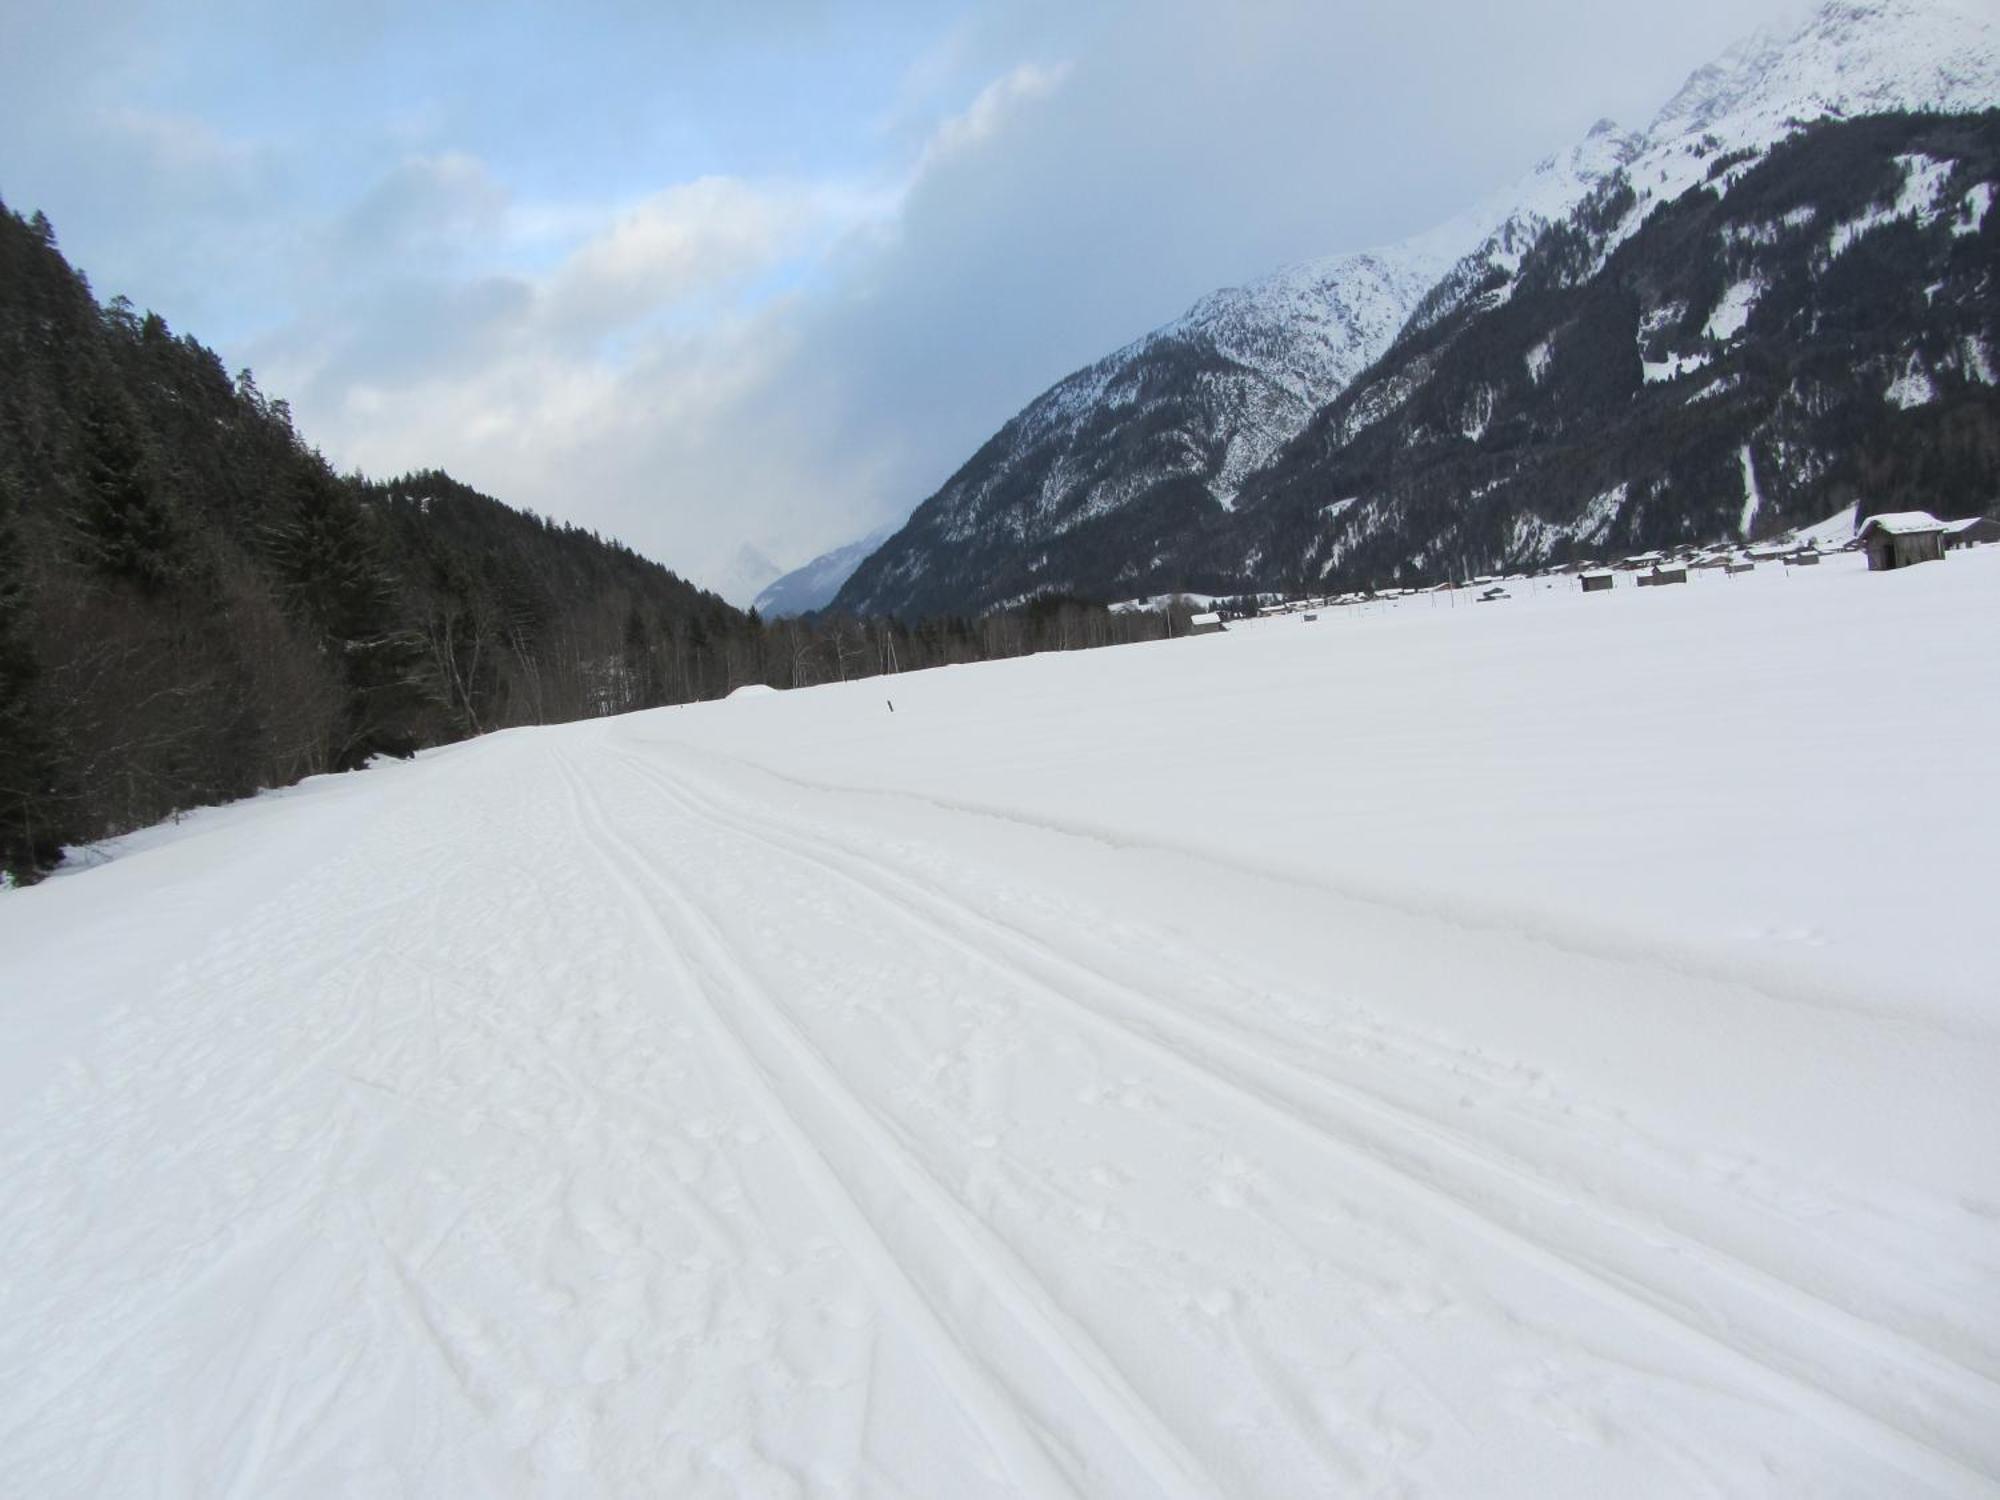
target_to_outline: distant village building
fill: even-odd
[[[1857,538],[1866,549],[1869,571],[1891,570],[1926,561],[1942,560],[1946,525],[1928,512],[1911,511],[1880,514],[1870,517],[1861,528]]]
[[[1637,582],[1640,586],[1683,585],[1688,582],[1688,571],[1687,567],[1664,568],[1656,564],[1651,572],[1638,577]]]
[[[1612,590],[1615,582],[1615,574],[1608,572],[1585,573],[1581,577],[1582,591],[1586,593]]]
[[[1188,634],[1195,635],[1223,632],[1224,625],[1219,613],[1207,612],[1191,616],[1188,623]]]
[[[1944,545],[1948,551],[1973,545],[2000,542],[2000,517],[1976,517],[1945,523]]]

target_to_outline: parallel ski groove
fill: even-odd
[[[833,1162],[784,1100],[785,1094],[753,1043],[728,1019],[701,973],[722,984],[816,1094],[893,1170],[900,1186],[926,1208],[928,1221],[951,1240],[991,1292],[1075,1384],[1075,1388],[1152,1478],[1156,1493],[1193,1499],[1221,1493],[1094,1343],[1052,1301],[1017,1258],[911,1155],[898,1133],[849,1090],[823,1056],[731,956],[709,919],[609,824],[573,767],[560,766],[578,813],[615,880],[674,967],[682,972],[712,1030],[765,1101],[767,1117],[821,1185],[824,1198],[847,1223],[850,1248],[873,1267],[876,1280],[925,1328],[929,1350],[972,1388],[978,1418],[1033,1494],[1080,1493],[997,1389],[1003,1379],[972,1356],[851,1191]],[[661,902],[680,916],[681,933],[660,912]],[[675,938],[690,939],[691,957]]]
[[[2000,1494],[1985,1459],[1950,1452],[1798,1368],[1834,1376],[1811,1358],[1782,1348],[1783,1330],[1750,1348],[1697,1321],[1708,1299],[1681,1296],[1616,1265],[1572,1258],[1544,1241],[1523,1217],[1588,1208],[1604,1227],[1670,1242],[1683,1270],[1698,1266],[1741,1311],[1744,1293],[1793,1317],[1816,1318],[1877,1356],[1897,1363],[1904,1380],[1931,1387],[1910,1403],[1917,1410],[1934,1409],[1942,1392],[1967,1412],[2000,1409],[2000,1388],[1990,1378],[1713,1248],[1656,1224],[1639,1225],[1618,1211],[1562,1198],[1550,1185],[1417,1114],[1260,1051],[1222,1027],[1175,1011],[999,920],[984,915],[835,839],[794,828],[775,831],[757,816],[723,810],[638,756],[626,755],[632,766],[696,818],[821,868],[872,896],[879,905],[1059,1003],[1097,1029],[1122,1037],[1184,1073],[1245,1100],[1292,1131],[1443,1207],[1537,1263],[1737,1363],[1766,1384],[1775,1381],[1834,1430],[1860,1417],[1901,1461],[1930,1478]],[[1210,1061],[1218,1050],[1240,1057],[1316,1097],[1333,1096],[1350,1109],[1441,1149],[1451,1157],[1526,1189],[1539,1201],[1505,1219],[1461,1180],[1448,1187],[1436,1175],[1450,1166],[1388,1147],[1402,1162],[1382,1159],[1380,1143],[1364,1144],[1300,1112],[1315,1105],[1290,1102]],[[1157,1035],[1106,1014],[1034,970],[1034,965],[1053,967],[1143,1012]]]

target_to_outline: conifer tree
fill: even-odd
[[[17,524],[17,505],[11,486],[0,480],[0,871],[22,879],[33,879],[58,857],[63,840],[56,807],[58,771],[54,751],[42,723],[37,701],[38,671],[27,631],[28,598],[23,570],[24,556]]]
[[[177,541],[171,504],[160,491],[132,415],[119,410],[115,400],[100,394],[88,400],[80,419],[82,494],[76,517],[87,558],[99,572],[156,591],[168,585],[175,571]]]
[[[299,479],[284,517],[267,530],[267,547],[294,611],[316,635],[322,652],[335,666],[346,688],[345,714],[328,759],[337,768],[353,767],[377,753],[408,754],[419,746],[429,693],[422,639],[403,619],[395,579],[384,562],[369,512],[350,490],[322,466],[314,465]]]

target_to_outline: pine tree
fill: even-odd
[[[353,768],[378,753],[407,755],[417,748],[441,695],[430,692],[423,639],[404,619],[395,578],[383,560],[371,515],[347,486],[322,467],[314,467],[297,484],[286,516],[267,530],[266,545],[293,612],[316,633],[322,653],[335,665],[346,690],[345,718],[328,760],[338,769]]]
[[[82,495],[75,517],[88,560],[101,574],[134,582],[144,589],[156,592],[169,584],[177,568],[177,528],[169,500],[161,493],[137,431],[134,417],[100,394],[87,402],[80,419]]]
[[[58,770],[54,750],[45,732],[37,699],[38,671],[27,633],[28,596],[22,566],[24,556],[15,516],[17,507],[11,488],[0,481],[0,871],[21,879],[33,879],[57,860],[63,840],[57,809]]]

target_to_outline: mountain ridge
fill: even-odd
[[[855,613],[978,610],[1061,589],[1107,597],[1222,579],[1247,587],[1276,584],[1285,560],[1239,546],[1241,497],[1396,348],[1418,349],[1427,331],[1472,309],[1494,314],[1516,293],[1518,272],[1537,243],[1560,231],[1593,244],[1585,272],[1596,275],[1655,212],[1705,183],[1724,193],[1809,119],[1842,119],[1899,107],[1962,113],[2000,100],[2000,33],[1991,17],[1953,0],[1834,0],[1793,31],[1754,36],[1692,74],[1638,135],[1602,121],[1571,151],[1545,161],[1513,187],[1401,246],[1304,263],[1202,299],[1183,316],[1059,382],[1003,426],[843,587],[834,607]],[[1419,353],[1343,408],[1348,438],[1389,415],[1429,378]]]

